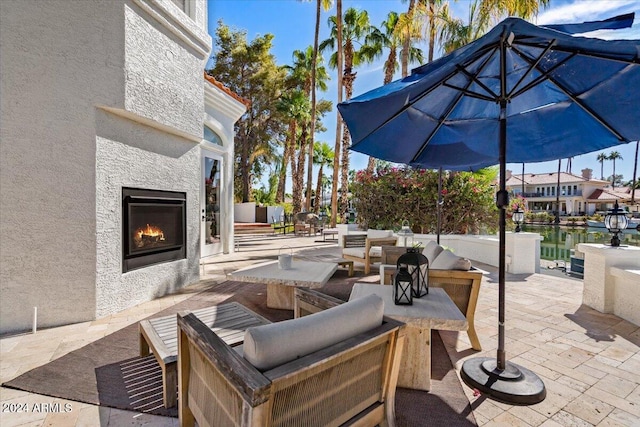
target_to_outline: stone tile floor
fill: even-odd
[[[507,275],[506,350],[508,360],[526,367],[538,374],[547,386],[547,398],[541,403],[530,406],[515,406],[494,402],[463,385],[479,426],[640,426],[640,327],[609,314],[603,314],[581,305],[582,281],[557,274],[534,274],[530,275]],[[0,338],[0,380],[4,382],[185,299],[202,288],[196,283],[180,293],[163,297],[99,320]],[[0,426],[178,426],[177,419],[101,407],[19,391],[2,387],[0,393],[1,408]],[[310,250],[316,253],[339,253],[335,242],[323,242],[316,237],[280,237],[276,239],[243,239],[239,252],[205,259],[201,267],[201,278],[224,280],[226,273],[276,255],[283,244],[290,246],[296,251]],[[480,266],[490,272],[483,281],[476,313],[476,326],[484,351],[479,353],[471,350],[466,333],[440,332],[457,372],[466,358],[477,356],[495,357],[497,345],[497,275],[492,267]]]

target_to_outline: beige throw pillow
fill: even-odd
[[[451,251],[447,250],[443,250],[435,259],[430,265],[430,269],[447,270],[460,270],[467,271],[471,269],[471,264],[470,260],[454,255]]]

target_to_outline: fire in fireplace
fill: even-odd
[[[123,272],[141,268],[149,265],[186,258],[186,193],[129,188],[123,188]]]

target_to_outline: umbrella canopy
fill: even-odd
[[[508,18],[478,40],[438,60],[413,70],[411,75],[340,104],[338,108],[350,131],[352,139],[351,149],[378,158],[421,167],[457,170],[475,170],[499,163],[499,120],[501,112],[500,101],[506,103],[507,134],[506,163],[530,163],[574,156],[638,139],[640,135],[640,70],[638,57],[639,45],[637,40],[608,41],[578,37],[550,29],[539,27],[517,18]]]
[[[537,403],[546,397],[545,385],[534,373],[518,365],[505,362],[505,234],[508,197],[505,187],[506,163],[530,163],[575,156],[640,139],[640,40],[608,41],[573,36],[553,29],[538,27],[518,18],[507,18],[484,36],[438,60],[413,70],[412,75],[337,105],[351,133],[353,150],[379,158],[420,167],[456,170],[475,170],[495,164],[500,164],[500,189],[497,195],[497,204],[500,209],[499,238],[499,333],[497,357],[468,359],[461,369],[461,377],[469,385],[499,400],[519,404]]]

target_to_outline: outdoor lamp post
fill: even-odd
[[[402,227],[397,233],[398,237],[403,237],[404,241],[403,246],[405,247],[412,246],[413,244],[413,238],[414,234],[412,231],[408,221],[406,220],[404,221],[403,222]]]
[[[614,234],[611,240],[611,246],[616,247],[620,246],[620,238],[617,236],[620,232],[627,228],[628,220],[624,211],[619,208],[617,199],[613,209],[609,211],[604,220],[605,226],[609,232]]]
[[[412,276],[405,265],[397,269],[393,282],[393,297],[395,305],[413,305],[412,290]]]
[[[512,216],[512,220],[516,225],[515,232],[517,233],[521,231],[520,225],[524,222],[524,213],[519,207],[513,212]]]

